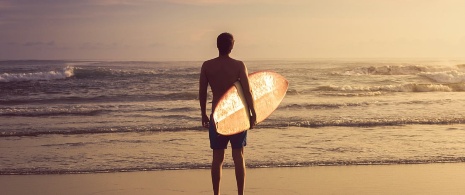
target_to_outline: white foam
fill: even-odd
[[[6,73],[0,74],[0,82],[8,82],[29,81],[48,80],[52,80],[63,79],[68,78],[74,76],[74,67],[68,66],[68,67],[61,69],[63,70],[53,71],[44,72],[26,73]]]
[[[427,71],[434,68],[418,65],[396,65],[392,66],[388,65],[386,66],[381,66],[359,67],[355,68],[352,70],[350,70],[343,73],[340,75],[413,75],[418,73]]]
[[[436,82],[445,83],[456,83],[465,82],[465,73],[455,70],[450,70],[452,71],[434,72],[427,72],[421,73],[418,75],[426,77]]]
[[[317,88],[318,91],[330,91],[349,92],[351,96],[355,92],[370,92],[364,95],[381,95],[381,92],[443,92],[460,91],[464,87],[460,86],[443,84],[418,84],[413,83],[409,84],[390,85],[374,86],[352,86],[348,85],[342,86],[331,85],[329,86],[325,86]]]

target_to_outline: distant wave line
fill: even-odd
[[[0,104],[5,105],[15,105],[33,103],[53,104],[58,103],[81,103],[110,102],[136,102],[159,101],[163,101],[186,100],[198,100],[198,92],[175,92],[163,94],[163,93],[143,95],[129,95],[125,94],[111,95],[103,95],[91,97],[84,97],[74,96],[54,98],[43,99],[37,98],[21,99],[17,98],[13,99],[6,99],[0,100]]]
[[[37,72],[17,73],[4,73],[0,74],[0,82],[14,82],[37,81],[59,80],[73,77],[79,79],[107,79],[109,78],[120,79],[123,77],[139,77],[144,76],[156,79],[166,78],[171,79],[178,77],[179,78],[187,78],[194,79],[198,78],[199,74],[196,69],[189,68],[178,70],[172,70],[168,71],[164,70],[145,70],[137,71],[114,69],[107,67],[82,67],[68,66],[58,70],[42,71]]]
[[[165,132],[188,131],[197,131],[206,130],[200,126],[194,127],[119,127],[105,128],[95,129],[81,130],[83,129],[75,130],[48,130],[36,131],[38,130],[32,131],[8,131],[0,132],[0,137],[14,137],[29,136],[52,135],[70,135],[93,134],[117,133],[127,133],[150,132]]]
[[[463,118],[403,118],[396,119],[345,119],[325,121],[319,121],[317,120],[313,121],[309,120],[297,121],[292,121],[287,123],[287,126],[304,127],[321,127],[334,126],[355,127],[362,127],[385,126],[389,126],[412,125],[426,125],[424,124],[433,125],[442,125],[461,124],[465,123],[465,119]]]
[[[333,74],[340,75],[345,75],[349,76],[356,75],[416,75],[420,73],[436,72],[449,71],[456,71],[464,67],[462,65],[452,66],[436,66],[414,65],[385,65],[383,66],[368,66],[356,67],[352,69],[341,72],[333,72]]]

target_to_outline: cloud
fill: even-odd
[[[135,0],[131,1],[127,0],[39,0],[41,1],[33,0],[12,0],[10,1],[0,0],[0,25],[16,24],[21,25],[38,24],[44,21],[49,21],[53,20],[56,21],[70,19],[83,19],[98,18],[104,16],[112,16],[125,13],[135,9],[125,9],[136,6],[142,6],[147,0]]]
[[[88,1],[87,3],[95,5],[106,6],[123,5],[139,5],[150,2],[151,1],[145,0],[98,0],[94,1]]]
[[[35,7],[35,8],[39,7],[46,8],[69,7],[76,7],[91,6],[104,6],[125,5],[140,5],[151,2],[158,2],[159,0],[152,1],[148,0],[77,0],[39,0],[41,1],[33,0],[18,0],[10,1],[0,0],[0,8],[14,8],[18,9]]]
[[[3,42],[2,45],[9,46],[14,46],[18,45],[18,43],[13,41],[9,41],[7,42]]]
[[[23,44],[23,46],[28,47],[42,47],[44,46],[51,47],[55,46],[55,42],[53,41],[46,42],[38,41],[30,41],[32,42],[27,42]]]
[[[100,42],[84,42],[86,43],[81,43],[78,49],[85,50],[109,50],[122,49],[126,49],[131,48],[131,46],[127,44],[115,42],[110,43]]]
[[[284,1],[280,0],[154,0],[156,1],[170,3],[176,4],[197,5],[242,5],[259,4],[263,5],[268,4],[288,4],[286,5],[305,2],[307,1],[301,0],[288,0]]]
[[[0,19],[0,25],[7,24],[11,21],[9,21],[4,19]]]
[[[3,9],[7,9],[11,7],[11,3],[3,0],[0,0],[0,10]]]
[[[170,3],[181,4],[185,4],[200,5],[217,4],[232,4],[236,2],[239,2],[239,0],[235,1],[221,0],[166,0],[166,2]]]

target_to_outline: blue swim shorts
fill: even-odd
[[[231,144],[232,149],[239,149],[247,145],[247,131],[244,131],[238,134],[232,135],[227,136],[219,134],[216,130],[216,126],[213,121],[213,117],[210,117],[209,131],[210,145],[211,149],[227,149],[227,145],[229,141]]]

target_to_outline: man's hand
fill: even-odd
[[[205,128],[209,128],[209,121],[210,123],[208,116],[206,115],[202,115],[202,126]]]
[[[254,109],[251,110],[250,123],[250,129],[253,129],[256,124],[256,114]]]

